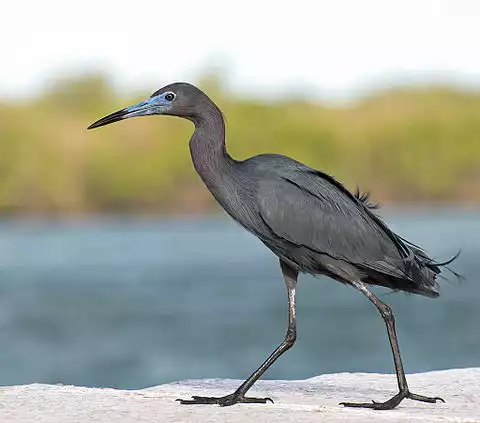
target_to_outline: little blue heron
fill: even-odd
[[[243,161],[234,160],[227,152],[225,144],[225,122],[221,111],[203,91],[188,83],[174,83],[161,88],[144,101],[113,113],[90,125],[91,129],[133,117],[152,115],[169,115],[181,117],[193,122],[195,129],[189,144],[194,167],[213,196],[233,219],[261,240],[278,258],[288,294],[288,326],[284,340],[253,374],[231,394],[221,397],[209,397],[195,396],[188,400],[178,400],[183,404],[217,404],[225,406],[241,403],[266,403],[271,398],[256,398],[244,396],[248,390],[282,354],[293,346],[296,338],[295,295],[298,274],[325,275],[357,289],[375,305],[384,320],[393,354],[399,392],[387,401],[367,403],[342,402],[344,406],[383,410],[395,408],[404,398],[431,403],[444,400],[438,397],[429,397],[411,393],[408,387],[399,349],[392,310],[368,289],[367,284],[383,286],[391,289],[437,298],[439,294],[436,278],[445,264],[436,262],[418,247],[391,231],[372,209],[376,207],[370,203],[367,196],[358,192],[353,194],[332,177],[285,156],[274,154],[262,154]]]

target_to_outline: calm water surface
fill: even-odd
[[[40,382],[136,388],[189,378],[216,377],[246,378],[283,338],[287,314],[285,289],[277,261],[259,241],[227,219],[191,220],[140,220],[130,219],[101,219],[68,223],[54,223],[46,221],[3,221],[0,227],[0,385]],[[465,282],[442,283],[442,296],[436,300],[376,290],[392,306],[396,315],[401,349],[407,372],[480,365],[480,213],[423,211],[413,214],[383,213],[390,225],[402,235],[423,246],[436,258],[448,258],[462,247],[462,254],[454,267],[466,276]],[[349,371],[393,372],[392,359],[383,323],[373,306],[359,293],[330,279],[301,276],[298,288],[298,340],[296,345],[268,371],[266,378],[302,379],[323,373]]]

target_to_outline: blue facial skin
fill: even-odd
[[[172,100],[170,101],[165,98],[170,93],[166,92],[149,98],[146,100],[137,104],[123,109],[113,113],[97,121],[88,127],[88,129],[92,129],[119,121],[125,119],[138,116],[144,116],[167,113],[172,107]]]
[[[169,93],[164,93],[157,96],[148,98],[148,99],[137,104],[126,108],[125,111],[128,113],[123,116],[123,119],[138,116],[145,116],[157,114],[162,114],[171,108],[171,101],[165,100],[165,95]]]

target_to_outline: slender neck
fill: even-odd
[[[208,187],[211,188],[218,184],[226,167],[235,162],[226,151],[225,140],[225,125],[223,117],[220,111],[214,103],[209,101],[203,109],[202,114],[196,116],[191,119],[195,125],[195,130],[190,140],[190,150],[193,163],[197,172]]]

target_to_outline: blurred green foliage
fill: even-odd
[[[239,159],[266,152],[286,154],[335,176],[352,189],[357,185],[373,193],[373,199],[381,201],[480,201],[480,95],[441,86],[400,88],[379,92],[346,106],[338,107],[297,98],[264,101],[235,97],[225,92],[215,78],[209,77],[199,83],[219,105],[227,117],[227,143],[232,156]],[[189,163],[188,139],[193,129],[189,122],[174,118],[138,118],[93,131],[86,132],[87,125],[102,116],[140,100],[150,93],[125,98],[116,93],[103,76],[86,75],[81,77],[59,80],[39,97],[26,101],[0,101],[0,212],[13,214],[26,213],[142,212],[197,212],[212,210],[213,202]]]

